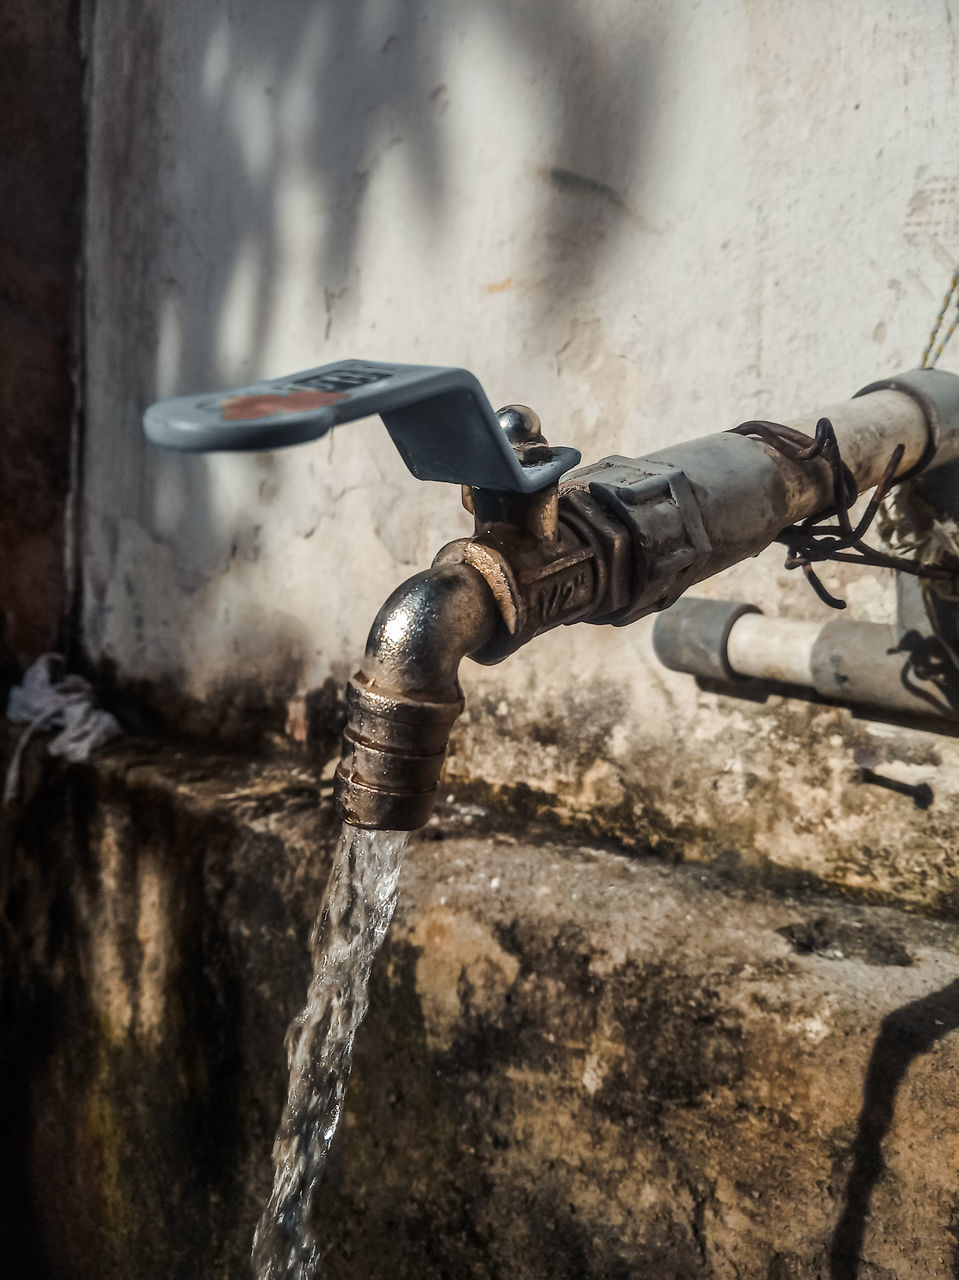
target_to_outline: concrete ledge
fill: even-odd
[[[954,1274],[959,1204],[955,1162],[959,1125],[953,1100],[959,1057],[959,969],[952,930],[885,910],[731,894],[701,874],[595,851],[456,839],[413,849],[406,870],[402,911],[377,978],[371,1020],[362,1039],[350,1110],[330,1188],[336,1275],[587,1277],[913,1277]]]
[[[864,1277],[903,1280],[953,1275],[959,1265],[958,962],[953,927],[880,908],[732,889],[709,873],[595,849],[467,835],[469,813],[438,822],[409,848],[397,921],[375,973],[370,1016],[358,1039],[353,1087],[320,1201],[330,1277],[479,1277],[539,1280]],[[126,745],[77,770],[31,760],[24,802],[3,829],[2,1047],[4,1250],[26,1278],[243,1276],[252,1227],[268,1187],[270,1142],[285,1083],[282,1034],[306,987],[306,939],[336,832],[324,791],[307,771]]]

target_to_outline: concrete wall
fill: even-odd
[[[953,37],[959,6],[914,0],[883,11],[870,4],[602,0],[590,3],[274,3],[111,0],[98,6],[90,34],[92,88],[87,257],[87,415],[83,621],[90,660],[175,710],[235,725],[255,708],[280,726],[301,695],[353,669],[374,613],[391,588],[469,526],[455,491],[411,479],[377,421],[349,427],[322,442],[273,455],[183,459],[148,451],[137,426],[143,406],[160,395],[225,386],[350,355],[468,365],[498,403],[520,400],[536,406],[552,441],[578,446],[586,459],[643,450],[762,415],[777,417],[843,399],[871,378],[916,365],[959,245],[959,181],[950,119],[959,59]],[[656,666],[644,622],[624,631],[575,628],[545,637],[498,669],[463,672],[471,711],[455,735],[450,773],[489,797],[523,786],[531,814],[544,807],[629,841],[774,875],[796,875],[939,910],[953,909],[959,753],[952,739],[853,720],[847,712],[772,701],[762,708],[721,699]],[[773,551],[710,587],[795,616],[820,616],[823,608]],[[893,599],[885,576],[826,574],[861,618],[888,617]],[[936,798],[926,814],[898,794],[855,787],[850,778],[861,763],[904,782],[928,781]]]
[[[953,922],[926,921],[896,910],[732,888],[713,874],[587,847],[471,833],[470,813],[431,824],[405,853],[398,912],[374,971],[369,1019],[359,1030],[351,1089],[312,1216],[323,1249],[322,1276],[343,1280],[940,1280],[959,1274],[956,1079],[959,1062],[959,967]],[[44,761],[39,741],[28,754],[18,805],[0,811],[0,1019],[0,1256],[12,1280],[237,1280],[248,1275],[252,1232],[271,1185],[270,1146],[287,1083],[282,1034],[308,983],[308,935],[339,823],[310,770],[119,742],[84,767]],[[14,738],[0,731],[0,760]]]
[[[66,515],[74,436],[75,387],[73,350],[84,146],[81,53],[76,6],[68,0],[38,6],[26,0],[12,0],[4,6],[0,43],[0,272],[0,670],[9,660],[28,661],[62,643],[61,622],[68,605]]]

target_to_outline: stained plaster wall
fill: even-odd
[[[327,3],[112,0],[97,6],[86,33],[91,61],[83,628],[90,661],[173,708],[201,706],[230,724],[259,702],[300,733],[302,695],[353,669],[373,615],[393,586],[470,527],[454,490],[412,480],[375,420],[294,450],[261,456],[177,457],[150,450],[137,427],[143,406],[161,395],[222,387],[351,355],[469,366],[495,401],[534,404],[552,441],[577,446],[586,458],[635,453],[757,416],[781,416],[839,401],[873,378],[916,364],[959,244],[959,185],[953,131],[959,5],[915,0],[900,5],[656,2]],[[648,621],[627,629],[563,628],[497,668],[463,670],[470,710],[454,735],[449,775],[494,798],[502,786],[526,788],[527,813],[546,807],[624,839],[771,874],[819,879],[927,908],[952,910],[959,751],[952,738],[853,719],[848,712],[773,699],[761,707],[708,694],[655,664]],[[823,609],[774,552],[733,570],[704,591],[753,600],[772,613],[819,617]],[[826,574],[860,619],[886,619],[894,606],[888,576]],[[904,782],[929,782],[936,798],[925,813],[904,796],[853,784],[859,764]]]

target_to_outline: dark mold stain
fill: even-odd
[[[912,965],[913,959],[899,938],[889,931],[867,922],[817,915],[808,919],[783,926],[775,931],[790,943],[797,955],[814,954],[823,958],[860,960],[869,965],[903,967]]]
[[[174,758],[147,744],[103,755],[97,768],[44,760],[40,741],[28,751],[21,802],[0,817],[0,1010],[4,1028],[0,1056],[5,1140],[0,1151],[0,1186],[11,1193],[0,1209],[0,1235],[7,1264],[29,1280],[100,1280],[134,1274],[141,1280],[239,1273],[247,1264],[250,1232],[267,1193],[272,1136],[287,1081],[282,1035],[306,988],[309,966],[306,939],[322,889],[335,827],[330,808],[307,783],[255,764],[179,751]],[[162,1021],[154,1041],[137,1030],[149,974],[140,924],[142,877],[148,867],[166,887],[155,925],[163,930]],[[105,1022],[103,982],[109,980],[129,1003],[130,1026]],[[97,968],[97,946],[108,929],[116,963],[108,980]],[[291,821],[314,833],[305,848],[283,839]],[[266,816],[270,827],[250,828]]]
[[[284,676],[269,682],[255,672],[248,677],[222,680],[203,700],[184,693],[173,676],[163,681],[137,681],[121,675],[112,661],[105,659],[84,671],[94,684],[101,704],[112,710],[128,734],[209,749],[225,748],[266,759],[287,755],[303,755],[319,766],[339,751],[339,739],[347,718],[344,690],[331,676],[305,694],[306,742],[295,741],[287,731],[288,704],[299,691],[300,671],[297,664]]]

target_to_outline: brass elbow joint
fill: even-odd
[[[483,578],[466,564],[436,566],[411,578],[394,592],[379,613],[370,632],[362,668],[348,683],[349,722],[343,736],[341,760],[335,775],[334,792],[341,818],[354,825],[378,829],[411,830],[424,825],[431,814],[451,727],[465,706],[457,675],[461,659],[488,644],[498,625],[497,603]]]

